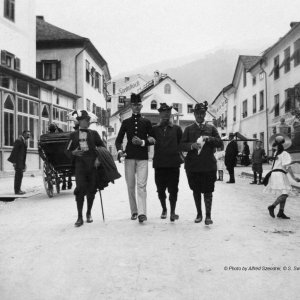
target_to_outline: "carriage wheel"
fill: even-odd
[[[43,171],[44,169],[43,176],[43,180],[45,189],[47,194],[49,198],[52,198],[53,196],[53,190],[52,177],[51,170],[47,163],[45,161]]]

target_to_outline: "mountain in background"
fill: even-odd
[[[200,53],[177,59],[168,60],[142,67],[127,73],[120,74],[113,79],[113,81],[125,76],[129,77],[136,74],[140,74],[147,80],[153,79],[153,71],[158,70],[162,73],[166,73],[173,79],[192,96],[198,101],[201,102],[205,100],[211,103],[223,88],[232,82],[233,77],[239,54],[240,55],[260,55],[258,51],[253,50],[223,49],[212,52]]]

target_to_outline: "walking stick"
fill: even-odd
[[[103,222],[105,222],[104,211],[103,206],[102,197],[100,189],[99,188],[100,200],[101,205],[103,220]]]

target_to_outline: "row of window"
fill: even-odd
[[[272,109],[271,108],[270,113],[273,113],[274,111],[274,117],[276,117],[280,115],[280,109],[284,108],[285,113],[289,112],[296,107],[296,103],[300,100],[300,87],[298,86],[294,87],[296,88],[292,88],[285,90],[284,99],[285,97],[284,101],[280,107],[280,95],[278,94],[277,93],[274,97],[274,105]]]
[[[42,110],[42,123],[39,127],[39,102],[19,97],[17,97],[16,102],[12,96],[8,95],[4,103],[4,114],[3,118],[4,122],[4,146],[13,146],[15,138],[15,124],[17,129],[16,132],[16,136],[21,135],[24,130],[31,130],[31,137],[29,141],[29,148],[37,148],[38,138],[41,133],[46,133],[48,129],[49,119],[49,112],[50,110],[49,105],[43,104],[41,108]],[[68,130],[67,119],[67,111],[59,108],[53,107],[53,114],[52,118],[59,127],[66,131]],[[17,112],[15,115],[15,107]]]
[[[259,94],[259,106],[258,108],[257,101],[257,94],[253,95],[252,100],[252,113],[255,114],[256,112],[264,110],[264,92],[262,89]],[[244,118],[248,117],[248,101],[247,99],[243,101],[242,106],[242,117]],[[234,106],[233,115],[233,120],[235,123],[236,119],[236,106]]]
[[[86,107],[87,111],[91,112],[98,117],[97,123],[103,126],[109,126],[110,110],[110,109],[105,110],[105,109],[98,106],[94,103],[90,102],[92,101],[88,99],[86,101]]]
[[[103,76],[97,72],[96,71],[94,67],[90,67],[90,64],[88,60],[86,60],[86,82],[91,84],[91,86],[98,90],[101,93],[103,93],[104,85],[105,81],[104,76]]]
[[[300,63],[300,39],[299,39],[294,42],[294,53],[291,55],[290,47],[287,47],[284,51],[284,59],[282,63],[280,65],[280,58],[278,54],[274,59],[274,65],[272,70],[270,74],[270,77],[273,73],[274,77],[274,81],[280,77],[280,70],[283,66],[284,68],[284,73],[286,73],[290,71],[291,67],[291,61],[294,60],[294,67],[298,66]]]

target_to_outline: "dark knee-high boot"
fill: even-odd
[[[171,209],[170,217],[170,221],[172,221],[172,222],[179,219],[179,215],[175,214],[176,205],[177,199],[177,193],[176,195],[170,194],[169,198],[170,204],[170,211]]]
[[[76,222],[75,221],[75,226],[78,227],[82,225],[83,225],[83,220],[82,213],[84,201],[85,200],[81,197],[76,197],[77,210],[78,214],[78,218]]]
[[[195,220],[195,223],[200,223],[202,220],[202,216],[201,199],[201,194],[202,193],[198,192],[193,191],[193,195],[197,211],[197,216]]]
[[[206,210],[206,215],[205,224],[208,225],[212,224],[213,222],[211,218],[211,214],[212,200],[212,193],[205,193],[204,195],[204,199]]]

